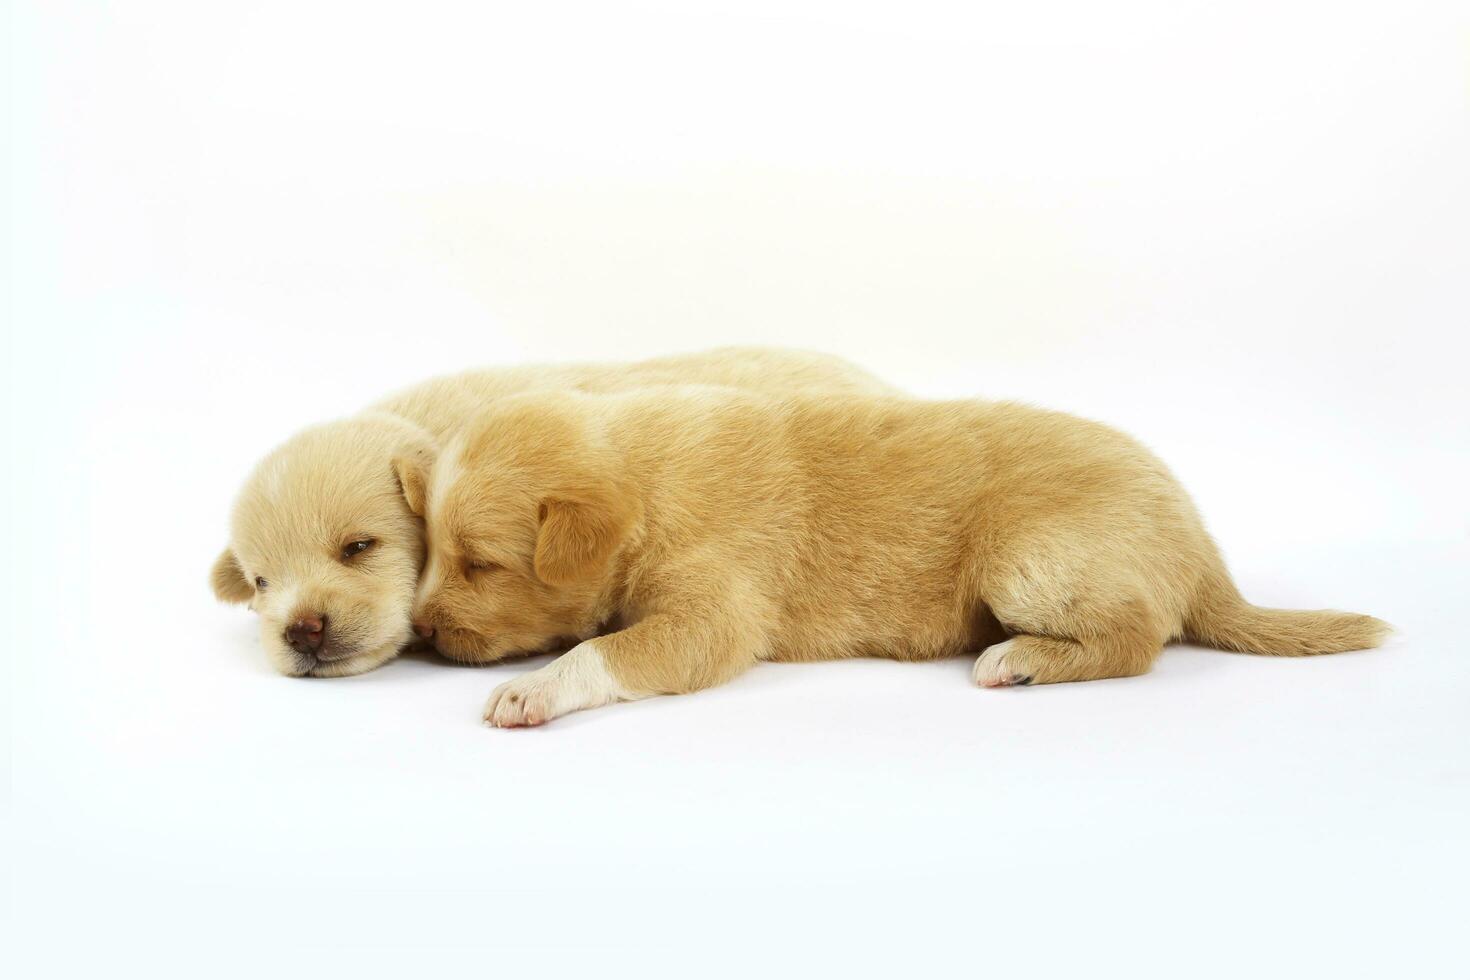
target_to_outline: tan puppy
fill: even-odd
[[[424,555],[422,521],[407,507],[394,463],[401,460],[416,468],[427,464],[441,441],[495,400],[526,391],[595,392],[692,381],[769,391],[807,389],[830,392],[888,392],[893,390],[839,358],[802,352],[732,348],[621,365],[565,365],[474,372],[427,382],[391,398],[359,416],[305,430],[259,463],[235,502],[229,543],[211,572],[214,592],[223,601],[247,603],[259,613],[262,644],[274,666],[287,675],[338,676],[361,673],[394,657],[412,638],[409,613]]]
[[[714,389],[680,388],[612,396],[520,397],[502,402],[453,442],[431,471],[404,475],[410,503],[427,517],[431,550],[414,615],[448,655],[482,662],[580,640],[566,655],[495,690],[484,717],[497,726],[534,725],[581,708],[717,685],[760,660],[810,660],[868,655],[921,660],[979,651],[973,678],[988,687],[1137,675],[1147,671],[1165,643],[1177,637],[1226,649],[1291,656],[1376,646],[1387,626],[1362,614],[1263,609],[1242,600],[1186,494],[1162,464],[1132,439],[1098,423],[1014,404],[837,397],[773,398]]]

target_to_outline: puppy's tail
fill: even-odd
[[[1184,623],[1184,639],[1224,650],[1276,656],[1304,656],[1366,649],[1378,646],[1392,629],[1388,624],[1371,616],[1328,610],[1284,610],[1251,605],[1242,598],[1223,565],[1218,563],[1205,576]]]

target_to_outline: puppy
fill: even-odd
[[[556,661],[497,688],[483,711],[486,722],[503,727],[535,725],[580,708],[716,686],[760,660],[814,660],[867,655],[914,661],[978,652],[973,679],[988,688],[1141,675],[1171,639],[1285,657],[1376,646],[1387,627],[1368,615],[1264,609],[1243,601],[1185,492],[1161,463],[1134,440],[1101,424],[1020,405],[833,396],[783,398],[688,387],[596,397],[533,394],[502,401],[452,442],[433,466],[404,480],[411,506],[428,520],[430,551],[415,610],[416,621],[449,656],[481,662],[576,643]]]
[[[306,430],[267,456],[249,477],[234,506],[230,542],[213,566],[212,587],[220,600],[247,604],[260,614],[261,642],[273,666],[288,676],[341,676],[365,672],[391,659],[412,639],[409,613],[425,551],[421,519],[407,506],[399,470],[420,471],[435,455],[439,442],[496,400],[527,391],[547,391],[549,405],[567,391],[600,392],[691,381],[768,391],[803,389],[833,393],[885,393],[894,390],[839,358],[803,352],[732,348],[621,365],[563,365],[474,372],[427,382],[390,398],[358,416]]]

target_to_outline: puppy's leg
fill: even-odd
[[[1000,687],[1088,680],[1139,675],[1148,671],[1161,646],[1156,643],[1150,646],[1134,645],[1114,637],[1096,637],[1085,641],[1021,634],[986,649],[977,660],[973,672],[975,683],[987,687]]]
[[[651,615],[619,632],[585,641],[546,667],[527,673],[495,689],[484,710],[485,723],[498,727],[533,726],[574,711],[661,694],[686,693],[723,683],[755,662],[759,640],[755,630],[742,630],[737,618],[720,613],[697,616],[689,613]]]
[[[1054,683],[1131,676],[1147,672],[1160,652],[1166,637],[1154,622],[1155,618],[1140,600],[1107,607],[1075,599],[1054,610],[1030,608],[1013,612],[1015,619],[1007,619],[1000,610],[1001,621],[1017,631],[1010,638],[987,648],[977,660],[972,674],[976,683],[988,687]]]
[[[597,645],[607,638],[596,638],[581,643],[543,668],[525,673],[495,689],[485,705],[483,717],[486,724],[501,727],[535,726],[570,712],[636,698],[640,696],[622,687],[608,669],[605,657]]]

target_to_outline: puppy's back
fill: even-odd
[[[1010,560],[1038,541],[1052,542],[1071,533],[1102,533],[1123,553],[1158,555],[1173,550],[1197,564],[1210,547],[1191,505],[1162,464],[1132,439],[1099,423],[1016,404],[975,401],[931,402],[877,397],[756,394],[686,390],[628,395],[614,400],[611,424],[648,499],[651,527],[660,555],[692,555],[701,567],[720,568],[758,599],[778,657],[824,657],[880,650],[887,656],[929,657],[972,649],[985,625],[978,601],[985,564],[992,555]]]
[[[835,356],[816,352],[756,347],[731,347],[625,363],[573,363],[474,370],[429,380],[390,396],[373,407],[411,419],[440,440],[494,401],[534,391],[557,391],[608,394],[638,390],[642,388],[687,385],[713,385],[754,392],[777,394],[803,391],[834,395],[898,395],[902,394],[863,369]]]

